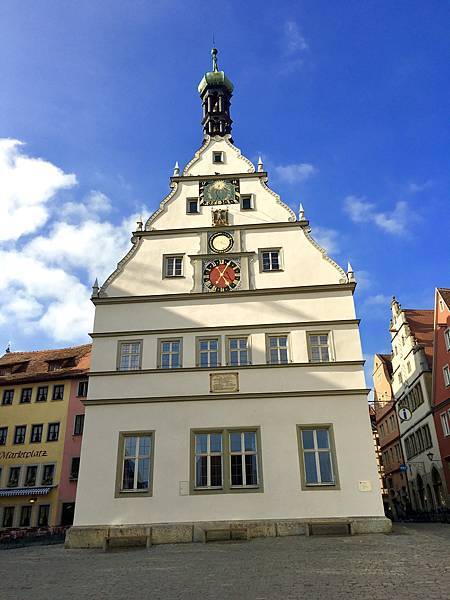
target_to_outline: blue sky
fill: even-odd
[[[360,283],[356,295],[365,355],[388,350],[389,299],[394,293],[405,307],[430,308],[435,286],[449,286],[449,124],[450,4],[445,1],[348,1],[336,4],[323,0],[291,2],[90,1],[21,3],[5,0],[0,4],[0,139],[0,223],[2,309],[0,313],[0,346],[3,350],[10,339],[14,350],[61,346],[86,341],[92,318],[88,288],[94,277],[105,278],[127,246],[135,216],[153,211],[165,194],[175,159],[184,165],[201,143],[201,108],[196,86],[209,65],[213,31],[219,51],[219,63],[236,86],[232,106],[234,143],[253,161],[261,153],[270,176],[269,184],[296,210],[302,201],[314,235],[328,247],[332,256],[344,266],[350,258]],[[95,239],[102,239],[100,253]]]

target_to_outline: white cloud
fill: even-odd
[[[17,140],[4,138],[0,140],[0,241],[15,240],[26,234],[32,233],[44,224],[49,216],[48,203],[58,191],[73,187],[77,182],[75,175],[67,174],[51,163],[39,158],[31,158],[24,153],[22,148],[23,144]]]
[[[408,222],[410,219],[410,211],[406,202],[400,201],[396,203],[394,209],[391,213],[381,212],[377,212],[376,208],[376,204],[369,202],[364,198],[354,196],[350,195],[345,198],[344,205],[344,210],[349,216],[352,221],[356,223],[373,223],[386,232],[395,235],[401,235],[405,233]]]
[[[326,250],[327,254],[336,254],[340,251],[339,244],[339,232],[335,230],[329,228],[321,227],[315,227],[312,232],[313,238],[317,241],[320,246]]]
[[[313,175],[317,173],[318,169],[311,164],[307,163],[299,163],[297,164],[284,165],[275,166],[274,168],[275,172],[279,179],[286,182],[290,184],[301,182],[306,180]]]
[[[98,191],[91,191],[87,198],[82,202],[66,202],[62,207],[59,216],[64,219],[73,220],[85,220],[90,219],[95,220],[99,218],[101,213],[108,213],[111,209],[111,203],[109,197]]]
[[[287,21],[284,26],[284,30],[286,47],[286,53],[292,55],[301,52],[307,51],[309,47],[307,42],[300,30],[298,24],[294,21]]]
[[[431,180],[427,180],[422,183],[410,182],[407,187],[407,191],[413,194],[415,193],[419,193],[429,188],[433,185],[433,181]]]
[[[364,304],[367,306],[389,306],[390,304],[391,298],[388,296],[381,294],[375,294],[377,295],[370,296],[365,299]]]
[[[358,285],[358,290],[360,291],[369,289],[372,285],[372,280],[371,276],[369,272],[364,270],[359,270],[354,273],[356,274],[355,275],[356,281]]]

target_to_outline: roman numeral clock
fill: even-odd
[[[203,270],[203,281],[204,287],[208,290],[222,292],[234,290],[239,286],[241,275],[240,258],[232,259],[221,256],[205,262]],[[229,232],[224,231],[222,232],[216,232],[210,235],[208,239],[208,248],[213,252],[217,254],[224,254],[231,251],[234,245],[234,240],[233,235]]]

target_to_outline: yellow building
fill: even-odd
[[[86,396],[90,351],[90,344],[71,348],[31,352],[7,352],[0,360],[0,528],[33,527],[43,527],[70,524],[70,515],[65,514],[68,504],[74,504],[76,485],[70,487],[69,480],[77,481],[77,457],[72,455],[79,452],[84,414],[80,398]],[[73,501],[63,504],[59,501],[68,495]]]

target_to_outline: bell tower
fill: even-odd
[[[204,134],[212,136],[223,136],[231,133],[232,125],[232,120],[230,116],[230,106],[233,89],[233,85],[223,71],[219,71],[217,60],[217,49],[213,48],[211,52],[212,60],[212,71],[206,73],[199,84],[198,89],[202,101],[203,109],[203,116],[202,123]]]

